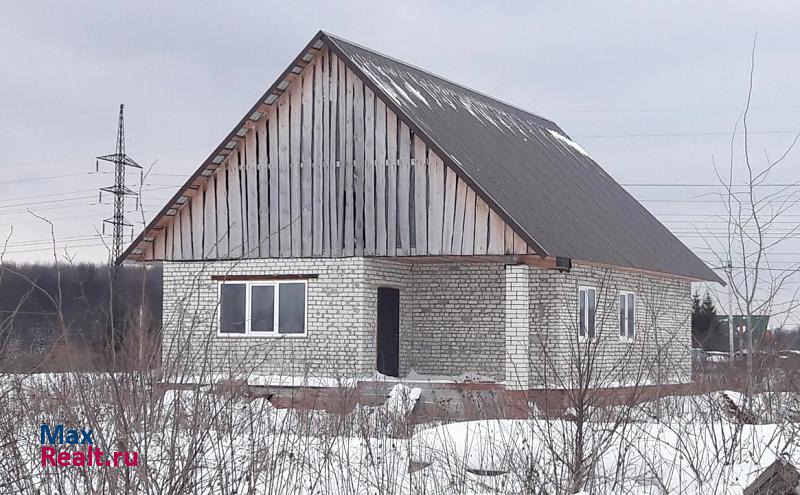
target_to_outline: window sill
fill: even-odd
[[[279,334],[266,332],[262,333],[248,333],[242,334],[217,332],[215,336],[225,339],[229,338],[232,339],[272,339],[289,338],[293,339],[298,338],[304,338],[309,335],[306,333]]]

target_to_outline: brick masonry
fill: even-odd
[[[691,358],[690,283],[672,278],[654,276],[632,271],[615,270],[577,264],[569,273],[530,269],[530,308],[531,320],[530,359],[530,387],[575,388],[588,381],[591,385],[604,387],[650,383],[675,383],[691,380]],[[578,335],[578,291],[580,286],[591,286],[597,290],[597,336],[593,342],[582,341]],[[636,294],[635,317],[635,337],[632,342],[621,339],[619,333],[619,291],[630,291]]]
[[[400,288],[400,352],[401,376],[413,371],[435,375],[475,374],[505,381],[510,388],[570,387],[576,384],[579,365],[590,354],[594,379],[609,384],[641,380],[674,379],[690,375],[689,283],[671,279],[577,265],[569,274],[526,266],[489,263],[410,262],[383,258],[256,259],[207,262],[164,262],[164,306],[163,361],[168,370],[213,373],[221,372],[350,377],[374,372],[378,286]],[[215,275],[289,275],[317,274],[307,285],[307,336],[298,337],[230,337],[217,335],[218,283],[210,279]],[[590,285],[598,287],[598,338],[586,353],[584,343],[577,340],[577,285]],[[618,335],[617,291],[625,289],[637,292],[636,325],[637,335],[634,342],[622,342]]]

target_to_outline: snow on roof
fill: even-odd
[[[322,37],[345,62],[354,65],[353,71],[387,100],[387,104],[452,167],[511,225],[542,255],[556,256],[721,282],[719,277],[600,167],[585,150],[552,121],[395,59],[329,34]]]

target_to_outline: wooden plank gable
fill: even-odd
[[[225,159],[199,183],[196,191],[154,233],[151,248],[143,251],[148,260],[197,260],[280,257],[400,256],[437,256],[526,254],[530,250],[494,210],[419,136],[339,59],[323,46],[263,112],[228,144]]]

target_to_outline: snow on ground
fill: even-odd
[[[61,422],[95,428],[99,445],[105,450],[125,448],[139,452],[142,464],[131,472],[136,483],[148,483],[185,493],[316,494],[464,494],[561,492],[573,486],[577,440],[582,439],[586,484],[579,486],[587,493],[739,493],[778,456],[800,460],[799,426],[785,419],[798,405],[797,393],[757,394],[748,405],[741,394],[729,391],[690,397],[668,397],[629,409],[620,407],[593,411],[589,423],[547,419],[474,421],[448,424],[410,425],[404,421],[422,390],[395,383],[386,404],[378,407],[359,406],[347,417],[323,412],[276,409],[266,399],[214,393],[208,388],[155,393],[143,378],[130,374],[115,374],[116,385],[104,374],[0,375],[0,456],[18,461],[18,487],[23,492],[36,486],[44,493],[88,493],[87,484],[102,492],[105,472],[40,468],[37,436],[39,424]],[[744,425],[733,422],[726,412],[723,394],[739,407],[749,406],[762,424]],[[116,395],[122,398],[119,403],[109,400]],[[273,377],[262,377],[265,383],[272,383]]]
[[[776,425],[737,425],[730,423],[708,425],[673,423],[635,423],[624,427],[607,424],[585,425],[586,452],[596,453],[593,479],[590,483],[597,493],[686,493],[694,494],[714,493],[713,487],[726,487],[716,493],[740,493],[768,466],[782,454],[794,459],[800,452],[796,438]],[[534,471],[532,475],[542,477],[541,486],[553,489],[562,485],[568,471],[567,466],[558,467],[560,456],[569,451],[568,445],[574,445],[578,428],[574,422],[535,420],[496,420],[449,424],[423,431],[414,436],[411,461],[427,465],[441,463],[460,466],[474,472],[519,475],[527,470]],[[742,446],[733,455],[726,447],[735,435]]]

